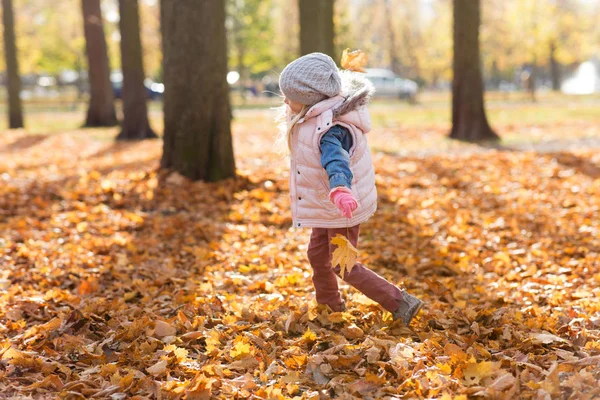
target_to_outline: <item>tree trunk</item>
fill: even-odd
[[[142,50],[140,35],[138,0],[119,0],[121,43],[120,41],[123,78],[123,86],[122,93],[124,118],[122,125],[122,130],[117,137],[117,140],[139,140],[158,137],[149,126],[147,104],[148,93],[144,85],[145,76],[143,67]]]
[[[390,67],[392,71],[396,74],[401,74],[400,65],[397,52],[396,43],[396,38],[394,28],[394,23],[392,15],[392,8],[390,4],[390,0],[384,0],[384,9],[387,28],[389,36],[389,44],[388,48],[390,60]]]
[[[555,57],[556,48],[556,44],[553,40],[550,45],[550,69],[552,84],[552,89],[555,91],[559,91],[561,88],[561,76],[560,65]]]
[[[85,126],[90,127],[113,126],[118,123],[113,102],[114,98],[113,90],[110,80],[110,68],[104,31],[100,5],[100,0],[82,0],[82,6],[84,25],[84,31],[88,63],[90,94],[90,99]]]
[[[299,0],[300,30],[300,49],[301,55],[317,52],[325,53],[330,56],[335,60],[337,55],[334,52],[334,25],[333,21],[334,9],[334,0]]]
[[[451,138],[468,141],[493,140],[499,139],[498,135],[492,130],[488,123],[484,108],[483,89],[479,43],[480,9],[480,0],[453,0],[454,24],[454,46],[452,96],[452,129],[450,134]]]
[[[246,69],[244,63],[245,50],[243,43],[239,42],[237,43],[238,51],[238,58],[239,86],[241,101],[246,104],[246,86],[245,88],[246,82]]]
[[[10,129],[22,128],[24,126],[23,122],[22,107],[20,96],[21,86],[18,64],[15,31],[15,27],[12,0],[2,0],[3,16],[5,51],[5,56],[7,79],[8,102],[9,124]]]
[[[536,96],[536,91],[537,69],[537,63],[534,56],[534,61],[531,66],[531,72],[529,76],[528,83],[528,87],[530,95],[530,98],[532,102],[536,102],[537,101]]]
[[[216,181],[235,176],[235,166],[230,126],[231,116],[228,85],[226,80],[227,70],[227,47],[225,27],[225,0],[198,1],[194,0],[161,0],[161,22],[163,41],[163,60],[165,92],[164,97],[164,112],[165,124],[164,143],[161,167],[174,169],[186,177],[196,180]]]

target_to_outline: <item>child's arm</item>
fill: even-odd
[[[321,156],[321,163],[323,167],[327,172],[331,187],[330,199],[345,217],[352,218],[352,212],[357,208],[357,203],[350,189],[353,177],[350,167],[349,150],[352,145],[352,138],[348,130],[340,126],[336,125],[323,135],[320,142]]]
[[[320,141],[321,159],[321,165],[327,172],[330,184],[332,190],[338,187],[342,187],[351,188],[351,184],[353,177],[350,167],[349,151],[352,145],[352,138],[349,132],[346,128],[336,125],[323,135]]]

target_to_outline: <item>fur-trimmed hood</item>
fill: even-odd
[[[342,92],[338,95],[322,101],[312,106],[298,122],[298,124],[316,117],[327,111],[330,111],[329,119],[337,120],[341,122],[353,124],[359,128],[365,133],[369,132],[371,128],[371,121],[366,106],[374,93],[375,90],[371,82],[366,79],[363,74],[347,71],[341,71],[340,74],[342,78]]]
[[[340,71],[340,75],[342,79],[342,92],[339,94],[345,98],[344,102],[334,110],[334,117],[338,117],[367,105],[375,92],[375,88],[365,75],[360,73],[349,71]]]

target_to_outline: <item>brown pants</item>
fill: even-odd
[[[316,292],[316,299],[319,304],[326,304],[335,311],[340,311],[343,303],[338,287],[336,276],[340,276],[340,267],[332,268],[331,263],[332,254],[337,246],[331,244],[331,239],[337,234],[344,235],[357,248],[359,229],[359,225],[349,228],[313,228],[308,249],[308,258],[313,270],[313,282]],[[346,272],[342,279],[371,299],[383,306],[386,310],[393,312],[397,310],[402,299],[402,294],[399,288],[364,266],[357,261],[350,273]]]

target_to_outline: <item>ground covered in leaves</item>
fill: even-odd
[[[205,399],[212,398],[298,399],[355,398],[557,398],[584,399],[600,397],[600,155],[591,149],[565,152],[503,151],[467,146],[461,151],[422,156],[392,152],[382,141],[401,134],[378,127],[372,135],[380,200],[377,215],[361,228],[360,260],[427,302],[410,329],[392,321],[390,315],[351,288],[343,287],[348,311],[336,314],[315,305],[305,252],[309,231],[290,229],[286,162],[270,152],[273,130],[264,130],[270,121],[256,117],[251,124],[235,124],[239,179],[218,184],[195,183],[157,171],[161,142],[113,144],[110,139],[117,131],[79,131],[45,136],[3,132],[0,141],[0,397]],[[592,136],[600,136],[597,127],[589,127]]]

